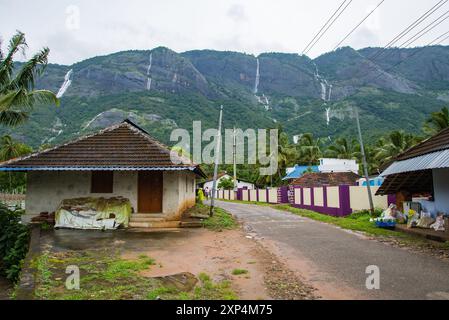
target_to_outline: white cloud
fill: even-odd
[[[51,50],[50,62],[70,64],[92,56],[106,54],[122,50],[135,49],[148,49],[158,46],[165,46],[179,52],[195,49],[233,50],[256,54],[266,51],[300,52],[340,3],[342,0],[279,0],[275,1],[265,0],[193,0],[189,1],[181,0],[135,0],[131,1],[119,0],[62,0],[58,1],[46,0],[0,0],[0,36],[7,41],[17,29],[26,33],[31,53],[47,45]],[[343,44],[359,48],[367,46],[377,46],[385,44],[433,5],[427,1],[417,0],[409,0],[405,8],[403,1],[386,1],[366,23]],[[310,55],[314,57],[329,50],[367,14],[380,0],[353,1],[347,10],[329,31],[311,51]],[[67,8],[72,5],[79,8],[79,28],[67,28]],[[423,44],[445,31],[443,23],[418,44]],[[441,10],[449,9],[444,6]]]

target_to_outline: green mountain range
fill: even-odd
[[[159,47],[151,50],[127,51],[91,58],[69,66],[49,64],[36,86],[58,92],[65,82],[65,87],[60,106],[38,106],[24,125],[10,129],[2,128],[2,133],[8,133],[36,148],[42,144],[57,144],[128,118],[150,131],[155,137],[168,144],[170,133],[174,128],[191,129],[193,120],[201,120],[204,129],[216,126],[219,106],[224,105],[224,128],[273,128],[280,124],[290,137],[308,132],[320,137],[354,136],[356,128],[348,107],[359,106],[363,133],[370,141],[389,130],[400,129],[419,134],[423,122],[430,112],[438,110],[449,102],[449,47],[434,46],[425,48],[384,50],[379,58],[371,59],[380,48],[353,49],[345,47],[313,59],[296,54],[276,53],[263,53],[257,57],[243,53],[200,50],[177,53],[167,48]]]

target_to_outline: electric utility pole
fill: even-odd
[[[221,136],[222,126],[222,122],[223,106],[220,106],[219,122],[218,126],[217,141],[215,158],[214,173],[213,180],[212,193],[210,211],[209,215],[212,217],[213,215],[213,211],[216,194],[217,182],[218,167],[220,156]]]
[[[353,108],[355,114],[358,132],[359,140],[362,156],[364,174],[365,176],[367,188],[369,202],[371,214],[375,213],[374,212],[374,208],[371,190],[369,177],[368,172],[367,164],[364,146],[363,142],[362,135],[359,118],[358,110],[357,106]]]
[[[233,134],[233,174],[234,186],[234,190],[237,190],[237,174],[236,157],[236,130],[234,125]]]

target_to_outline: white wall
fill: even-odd
[[[267,194],[266,189],[259,189],[258,192],[259,198],[259,202],[267,202]]]
[[[25,221],[29,221],[30,218],[42,212],[54,212],[64,199],[83,197],[107,197],[121,196],[129,199],[134,210],[137,211],[137,171],[115,171],[113,182],[113,193],[97,194],[99,193],[90,193],[91,185],[91,172],[87,171],[30,171],[27,175],[26,214]],[[195,175],[190,172],[169,171],[163,173],[163,213],[171,217],[176,217],[185,209],[195,203]]]
[[[449,168],[444,168],[442,169],[433,169],[432,172],[433,176],[434,196],[434,203],[436,211],[440,211],[445,213],[449,213]]]
[[[81,197],[107,197],[122,196],[129,199],[133,208],[137,209],[137,172],[114,172],[113,187],[113,193],[101,194],[94,194],[90,193],[91,185],[91,172],[87,171],[30,171],[27,175],[26,214],[28,217],[36,215],[42,212],[54,212],[60,204],[62,200],[67,199]]]
[[[237,188],[241,188],[254,189],[254,184],[251,183],[238,180],[237,181]],[[206,181],[203,186],[203,190],[207,188],[210,190],[212,190],[213,185],[213,181]],[[222,179],[227,179],[231,178],[232,180],[232,176],[226,174],[217,179],[217,190],[219,184]]]
[[[279,189],[275,188],[271,188],[270,190],[269,188],[268,201],[270,203],[277,203],[278,200],[277,191]]]
[[[366,186],[350,186],[350,206],[353,211],[368,209],[370,208],[368,195]],[[375,186],[371,186],[371,191],[373,202],[375,208],[379,208],[386,209],[388,206],[388,196],[376,196],[375,194],[380,187]]]
[[[342,159],[322,158],[324,159],[320,159],[320,164],[318,167],[319,172],[325,172],[323,173],[334,172],[349,172],[349,171],[353,172],[357,174],[358,172],[359,166],[356,162],[355,160],[346,159]]]
[[[340,207],[339,196],[339,188],[338,186],[334,186],[332,187],[327,187],[327,206],[333,208],[338,208]]]

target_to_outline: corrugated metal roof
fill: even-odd
[[[304,173],[304,172],[308,172],[308,171],[310,167],[311,172],[318,172],[318,166],[303,166],[295,165],[294,169],[287,175],[281,180],[283,180],[296,179],[301,177]]]
[[[449,168],[449,149],[446,150],[443,150],[400,161],[396,161],[391,165],[383,172],[382,172],[381,176],[386,176],[394,174],[409,172],[424,170],[434,169],[439,168]]]

